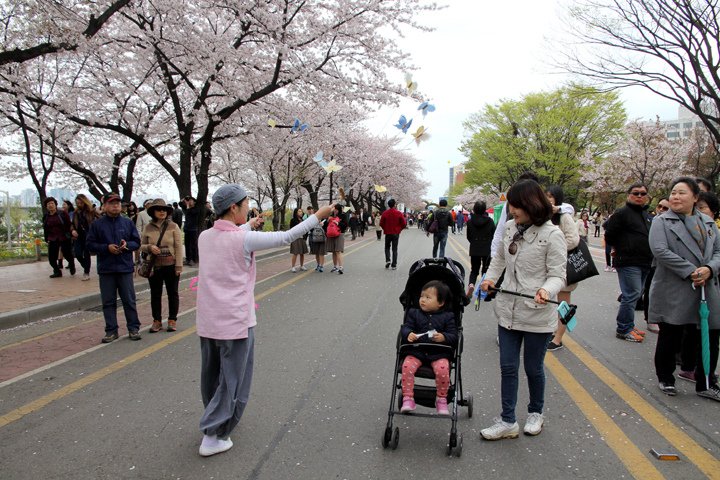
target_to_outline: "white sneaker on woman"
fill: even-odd
[[[516,422],[512,424],[504,421],[500,418],[495,418],[496,423],[490,427],[483,429],[480,433],[481,437],[487,440],[497,440],[507,438],[517,438],[519,435],[519,424]]]
[[[524,434],[533,436],[537,435],[541,432],[544,421],[543,414],[539,413],[529,413],[526,423],[524,427]]]

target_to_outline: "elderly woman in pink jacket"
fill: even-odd
[[[254,328],[256,324],[254,291],[256,275],[255,251],[288,245],[308,232],[331,213],[331,206],[321,207],[317,213],[286,232],[262,232],[253,230],[262,224],[261,216],[246,221],[249,207],[246,191],[238,184],[229,184],[219,188],[212,197],[213,206],[218,215],[213,227],[202,232],[198,242],[200,259],[196,322],[201,344],[201,393],[205,410],[200,421],[200,428],[204,435],[199,451],[201,456],[209,456],[229,450],[233,445],[229,435],[240,420],[248,400],[253,370]]]

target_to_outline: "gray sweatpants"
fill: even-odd
[[[225,340],[219,340],[200,337],[201,343],[201,393],[205,410],[200,422],[200,430],[207,435],[216,435],[222,439],[226,439],[239,422],[248,401],[253,371],[254,341],[254,328],[249,328],[247,339]]]

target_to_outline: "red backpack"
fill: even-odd
[[[327,238],[335,238],[340,236],[341,232],[339,224],[340,220],[339,218],[331,218],[328,220],[327,233]]]

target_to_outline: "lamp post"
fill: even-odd
[[[8,248],[11,248],[11,228],[10,205],[10,199],[9,192],[7,191],[0,190],[0,193],[4,193],[6,198],[5,207],[5,219],[7,231],[7,240]]]

